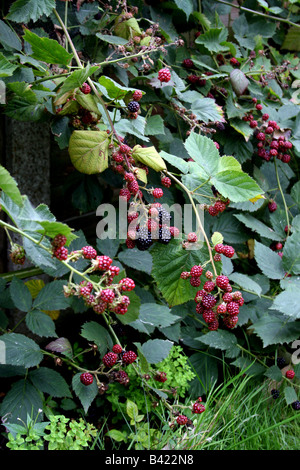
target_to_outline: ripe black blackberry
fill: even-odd
[[[299,410],[300,408],[300,401],[296,400],[298,401],[293,402],[292,405],[291,405],[294,410]]]
[[[132,101],[128,103],[127,108],[129,111],[129,112],[133,113],[138,112],[140,108],[140,104],[136,101]]]
[[[271,390],[271,394],[273,398],[273,399],[277,399],[279,396],[279,391],[275,389],[273,389]]]
[[[276,363],[277,361],[277,365],[280,369],[281,368],[285,367],[286,363],[286,362],[285,358],[281,357],[278,357]]]
[[[148,228],[149,227],[140,227],[138,231],[138,236],[136,240],[136,246],[140,251],[144,251],[148,249],[152,244],[153,242],[151,232]]]
[[[170,213],[165,209],[163,207],[159,207],[158,210],[158,215],[160,224],[166,224],[170,221],[171,217]]]
[[[159,241],[164,244],[168,244],[171,240],[172,237],[169,228],[165,227],[161,227],[163,228],[159,228],[158,234],[159,236]]]

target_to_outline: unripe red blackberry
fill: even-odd
[[[162,383],[166,382],[167,380],[167,376],[166,372],[157,372],[155,376],[154,375],[154,380],[159,382]]]
[[[226,204],[222,201],[216,201],[216,203],[214,205],[215,208],[218,212],[223,213],[226,208]]]
[[[25,254],[25,250],[23,246],[17,244],[13,244],[9,255],[13,263],[17,265],[23,265],[25,261],[26,257]]]
[[[267,121],[269,119],[269,115],[266,113],[262,115],[262,119],[263,121]]]
[[[187,237],[188,242],[194,243],[197,242],[197,237],[196,233],[192,232],[190,232]]]
[[[184,415],[180,415],[176,418],[177,424],[182,425],[186,425],[188,421],[188,418]]]
[[[120,286],[122,291],[131,291],[135,288],[135,284],[133,280],[129,278],[124,278],[120,280],[119,283]]]
[[[114,366],[118,359],[118,357],[116,353],[112,352],[109,352],[105,354],[102,359],[103,364],[107,367],[111,367]]]
[[[224,250],[224,245],[220,243],[218,244],[216,244],[214,248],[217,253],[222,254]]]
[[[172,183],[170,178],[168,177],[163,177],[161,180],[162,185],[166,187],[167,188],[169,188],[170,187]]]
[[[212,322],[208,323],[208,325],[207,326],[210,331],[217,331],[219,327],[219,322],[217,319]]]
[[[268,204],[269,213],[270,211],[271,213],[276,211],[277,209],[277,205],[275,201],[270,201]]]
[[[87,372],[86,373],[82,373],[80,376],[80,380],[83,385],[87,386],[92,384],[93,382],[93,375]]]
[[[234,57],[230,59],[230,63],[232,66],[236,66],[239,65],[239,61],[235,58]]]
[[[122,361],[126,364],[130,364],[134,362],[137,358],[137,356],[135,352],[131,351],[127,351],[123,354],[122,358]]]
[[[232,294],[232,298],[234,301],[238,301],[242,299],[242,293],[240,291],[236,291]]]
[[[203,312],[203,320],[207,323],[211,323],[216,320],[216,315],[214,311],[209,309]]]
[[[274,131],[273,127],[269,126],[265,129],[265,133],[268,134],[272,134]]]
[[[259,132],[256,136],[257,140],[262,141],[266,140],[265,139],[265,133],[261,132]]]
[[[239,311],[239,304],[236,302],[232,301],[228,303],[227,304],[227,312],[231,315],[238,315]]]
[[[232,246],[226,245],[225,245],[222,252],[226,257],[231,258],[232,258],[235,252],[234,248]]]
[[[192,267],[190,271],[190,275],[193,277],[200,277],[202,275],[203,271],[203,270],[202,266],[198,265],[196,265]]]
[[[216,216],[218,215],[218,211],[216,207],[211,205],[208,207],[208,211],[211,216]]]
[[[281,161],[284,163],[289,163],[291,158],[292,157],[288,154],[284,154],[282,157]]]
[[[107,303],[106,303],[101,300],[96,302],[98,303],[97,304],[93,306],[93,311],[94,309],[95,313],[100,314],[104,313],[104,311],[105,311],[107,307]]]
[[[204,412],[205,410],[205,406],[202,404],[198,402],[195,402],[193,405],[193,413],[198,414],[200,414]]]
[[[263,108],[262,104],[257,104],[256,107],[257,110],[261,111]]]
[[[121,384],[124,385],[128,385],[128,384],[130,380],[128,375],[125,371],[121,370],[119,370],[116,375],[116,376],[115,380]]]
[[[230,293],[226,293],[222,295],[224,296],[222,297],[224,302],[228,303],[233,301],[233,295]]]
[[[158,77],[159,81],[164,82],[169,82],[171,79],[171,74],[169,69],[165,68],[161,69],[160,69],[158,73]]]
[[[201,284],[201,278],[197,276],[198,277],[193,276],[191,277],[190,278],[190,282],[191,286],[195,287],[199,287]]]
[[[94,259],[97,255],[97,251],[91,246],[86,246],[82,248],[83,257],[86,259]]]
[[[186,272],[182,272],[180,276],[181,279],[187,279],[191,276],[190,272],[184,271]]]
[[[221,314],[225,314],[227,312],[227,308],[225,303],[221,303],[223,304],[219,304],[217,307],[217,313],[223,315]]]
[[[192,60],[190,59],[184,59],[182,63],[183,66],[187,68],[193,68],[194,66],[194,64]]]
[[[224,289],[226,288],[229,283],[229,281],[228,277],[223,275],[220,275],[216,277],[216,284],[219,288]]]
[[[207,294],[203,296],[202,303],[204,307],[208,308],[212,308],[214,307],[216,303],[216,299],[213,295],[209,294]]]
[[[250,127],[252,128],[256,128],[258,124],[256,120],[252,120],[251,122],[250,120]]]
[[[113,301],[115,297],[115,296],[114,292],[110,289],[103,289],[101,292],[100,296],[102,301],[108,303],[114,302]]]
[[[142,91],[138,90],[134,90],[136,91],[134,92],[132,97],[134,101],[140,101],[140,99],[141,99],[143,95]]]
[[[235,327],[238,321],[238,315],[234,315],[230,316],[225,316],[223,320],[224,320],[224,323],[227,328],[232,329]]]
[[[294,370],[287,370],[286,373],[286,377],[289,379],[293,379],[295,375],[295,374]]]
[[[65,245],[67,240],[66,236],[62,235],[63,234],[58,234],[53,238],[52,243],[51,241],[52,246],[56,248],[61,247]]]
[[[122,155],[123,154],[128,155],[131,151],[131,147],[126,144],[121,144],[119,148],[119,153],[120,151]]]
[[[117,344],[116,344],[112,347],[112,351],[116,354],[118,354],[122,353],[122,349],[121,345]]]
[[[152,190],[152,194],[155,199],[157,199],[163,197],[163,190],[160,188],[156,188]]]
[[[63,246],[61,246],[57,248],[54,250],[53,256],[62,261],[67,260],[68,256],[68,249]]]
[[[109,257],[105,255],[101,256],[97,256],[95,260],[96,261],[96,265],[99,270],[104,271],[108,270],[112,263],[112,259]]]
[[[204,283],[203,288],[206,292],[212,292],[214,290],[215,286],[215,282],[214,282],[210,280],[209,280]]]

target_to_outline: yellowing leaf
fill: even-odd
[[[25,282],[25,284],[29,290],[30,294],[34,300],[38,295],[40,291],[44,288],[45,284],[43,280],[41,279],[34,279],[29,281]],[[54,311],[48,310],[40,310],[44,313],[48,315],[53,319],[51,320],[56,320],[59,316],[61,311],[57,310],[52,310]]]
[[[258,195],[253,198],[252,198],[248,200],[254,204],[257,200],[261,199],[265,199],[265,196],[264,196],[260,194]]]

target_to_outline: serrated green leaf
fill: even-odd
[[[178,320],[182,318],[171,313],[170,309],[166,306],[154,303],[145,303],[141,305],[139,319],[141,322],[147,325],[148,324],[155,327],[164,328],[169,326],[173,324]]]
[[[229,279],[242,288],[249,290],[254,293],[260,296],[262,292],[262,290],[259,284],[254,281],[246,275],[241,273],[234,273],[229,276]]]
[[[148,166],[156,171],[162,171],[167,169],[165,163],[157,151],[154,146],[148,147],[144,147],[144,148],[139,145],[137,145],[133,148],[132,153],[132,157],[136,160]]]
[[[281,279],[285,277],[285,272],[283,267],[282,260],[279,255],[269,248],[261,243],[255,240],[255,245],[254,252],[256,261],[263,274],[264,274],[271,279]]]
[[[12,201],[18,205],[21,206],[23,202],[21,193],[20,192],[17,183],[7,170],[2,166],[0,164],[0,188],[3,192],[7,194]]]
[[[46,313],[39,310],[34,309],[27,313],[25,320],[26,324],[30,331],[31,331],[35,334],[41,337],[57,337],[55,330],[55,326],[54,322],[50,316]]]
[[[160,153],[161,157],[165,160],[170,164],[176,168],[180,170],[180,172],[185,174],[188,172],[189,168],[189,164],[184,159],[168,153],[164,151],[161,151]]]
[[[284,394],[287,405],[289,405],[294,402],[298,400],[298,397],[296,392],[294,388],[292,387],[285,387],[284,390]]]
[[[108,44],[120,45],[124,45],[128,43],[128,39],[124,39],[124,38],[112,35],[104,35],[100,33],[96,33],[96,36],[103,41],[110,43]]]
[[[155,340],[150,340],[144,343],[141,347],[142,352],[146,359],[150,364],[156,364],[167,358],[172,347],[174,343],[168,340],[154,339]]]
[[[235,357],[239,354],[240,350],[237,346],[237,340],[236,336],[232,333],[224,330],[219,330],[217,331],[211,331],[204,335],[198,338],[201,342],[213,348],[224,350],[227,352],[227,357]]]
[[[273,240],[279,241],[282,240],[282,237],[276,233],[273,229],[269,227],[259,220],[252,216],[248,214],[235,214],[235,217],[247,227],[249,228],[260,235],[261,237],[266,238]]]
[[[224,113],[222,107],[217,104],[213,99],[209,98],[202,98],[193,101],[191,106],[191,110],[196,116],[198,120],[205,123],[212,122],[224,122]]]
[[[33,51],[32,56],[34,59],[42,61],[47,63],[54,64],[69,65],[70,61],[72,60],[73,54],[67,52],[65,48],[56,41],[45,37],[40,37],[31,31],[30,32],[27,28],[23,37],[31,46]]]
[[[13,300],[15,307],[24,312],[28,312],[30,310],[32,303],[32,297],[28,288],[24,283],[24,282],[16,277],[13,277],[12,281],[9,288],[11,297]]]
[[[39,364],[43,358],[43,355],[38,345],[31,339],[21,334],[13,333],[8,333],[1,336],[1,341],[3,341],[5,345],[5,358],[6,364],[17,366],[23,366],[29,368],[35,366]]]
[[[43,15],[49,16],[52,12],[56,5],[55,0],[16,0],[11,6],[8,15],[5,17],[8,19],[15,22],[25,24],[30,22],[31,19],[34,23]]]
[[[75,70],[65,79],[61,88],[59,91],[58,97],[63,95],[68,92],[77,89],[75,88],[80,88],[87,79],[89,77],[98,70],[98,66],[90,66],[90,64],[89,64],[83,69]]]
[[[224,28],[211,28],[210,30],[205,33],[200,35],[195,41],[196,44],[201,44],[205,46],[210,52],[214,52],[218,53],[219,52],[228,50],[228,46],[222,44],[227,38],[228,33],[226,29]]]
[[[278,366],[274,365],[270,367],[269,367],[265,374],[265,376],[266,376],[271,379],[276,381],[279,382],[282,380],[282,373]]]
[[[93,383],[87,386],[81,383],[80,378],[81,373],[78,373],[73,376],[72,381],[72,387],[74,391],[74,392],[79,399],[84,409],[84,410],[86,414],[91,404],[94,400],[98,394],[98,389],[96,381],[94,379]]]
[[[53,239],[56,235],[61,234],[67,237],[66,246],[67,246],[78,237],[74,234],[72,233],[73,229],[71,228],[66,224],[60,222],[52,221],[39,221],[41,222],[37,222],[44,228],[36,231],[39,233],[41,233]]]
[[[288,237],[284,245],[282,259],[283,267],[287,273],[296,275],[300,274],[300,232],[296,232]]]
[[[98,347],[101,355],[104,355],[108,349],[112,348],[113,344],[112,340],[107,330],[103,326],[98,323],[94,321],[90,321],[83,324],[81,331],[81,336],[91,342],[95,343]]]
[[[281,344],[288,343],[298,338],[300,333],[300,325],[298,321],[288,321],[284,318],[272,315],[264,314],[259,320],[255,321],[251,327],[254,331],[261,339],[264,347],[275,344]]]
[[[152,257],[150,253],[146,251],[140,251],[137,249],[130,249],[120,252],[118,255],[119,260],[126,265],[139,271],[144,272],[151,275],[152,265]]]
[[[220,157],[219,153],[213,141],[206,137],[192,132],[185,142],[184,145],[187,151],[190,156],[197,164],[199,166],[204,177],[208,178],[213,176],[218,170],[219,163]]]
[[[14,72],[18,67],[17,65],[12,63],[1,53],[0,54],[0,77],[7,77],[12,76]]]
[[[65,285],[65,281],[55,280],[45,285],[34,300],[33,305],[34,308],[40,310],[58,310],[65,309],[69,307],[69,300],[64,296],[64,292],[63,287]]]
[[[4,398],[0,410],[1,416],[9,416],[9,423],[19,423],[21,419],[25,423],[28,415],[31,416],[39,422],[42,418],[42,413],[39,412],[43,407],[43,400],[41,395],[37,389],[27,380],[22,379],[14,383]]]
[[[229,198],[233,202],[240,202],[247,201],[256,197],[262,194],[262,191],[255,181],[247,174],[243,172],[234,170],[227,170],[218,173],[210,179],[212,183],[216,188],[224,197]]]
[[[29,372],[29,378],[35,387],[39,390],[51,396],[56,397],[72,397],[69,387],[67,383],[60,373],[54,370],[47,367],[40,367],[40,368]]]
[[[104,170],[108,168],[108,147],[109,143],[108,134],[102,131],[83,131],[77,130],[72,133],[69,143],[69,152],[72,163],[79,172],[86,174],[95,174],[103,172]]]
[[[292,295],[290,291],[284,291],[277,295],[270,309],[279,311],[283,313],[287,316],[295,320],[300,318],[300,292],[294,291]]]

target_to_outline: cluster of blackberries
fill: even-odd
[[[128,216],[128,222],[136,221],[133,228],[129,227],[126,243],[127,247],[131,249],[135,247],[141,251],[145,251],[156,241],[165,245],[169,243],[174,235],[176,235],[180,232],[174,227],[170,227],[171,214],[159,203],[154,203],[147,207],[146,218],[142,217],[143,222],[140,225],[138,219],[139,213],[135,211],[129,211]]]

